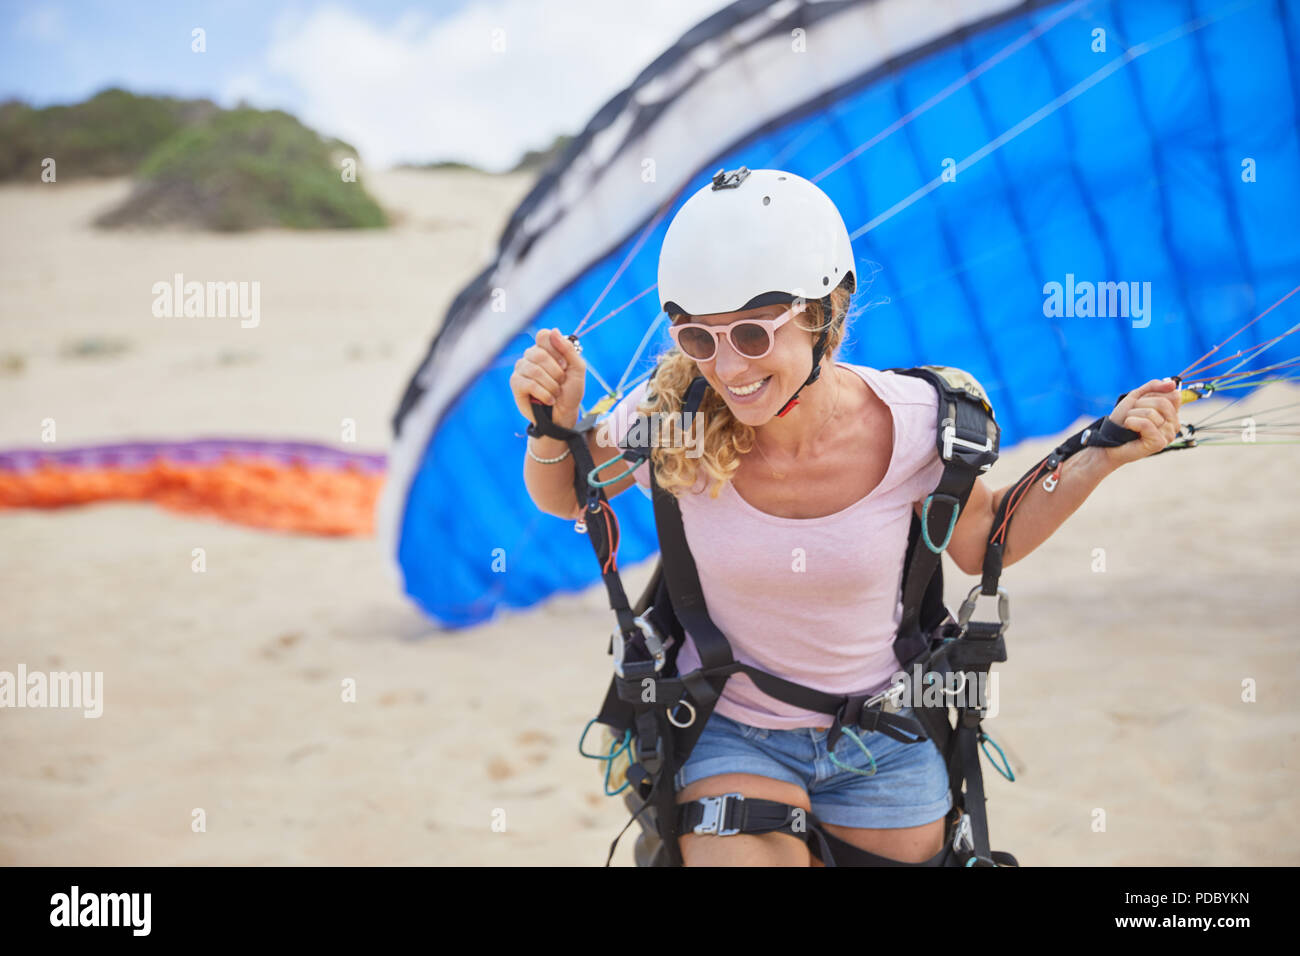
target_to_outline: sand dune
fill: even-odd
[[[401,598],[373,541],[308,539],[183,518],[145,506],[107,505],[61,512],[0,514],[0,572],[6,613],[0,627],[0,669],[103,671],[104,716],[45,709],[0,710],[0,864],[599,864],[625,819],[621,801],[601,797],[596,766],[576,755],[576,737],[601,700],[610,672],[604,646],[612,622],[599,587],[468,632],[440,633]],[[1008,663],[1000,667],[1001,714],[987,727],[1021,765],[1014,785],[987,769],[993,843],[1031,865],[1300,864],[1293,795],[1300,786],[1297,621],[1300,519],[1294,499],[1300,447],[1201,448],[1130,466],[1114,476],[1053,539],[1003,578],[1014,599]],[[389,232],[225,235],[96,232],[86,224],[127,190],[126,182],[0,187],[0,446],[39,444],[42,420],[54,418],[60,443],[233,434],[339,442],[342,420],[355,420],[359,448],[383,449],[392,407],[451,296],[477,268],[529,181],[452,172],[396,172],[372,176],[373,192],[403,217]],[[255,330],[224,319],[155,319],[150,287],[178,272],[193,279],[261,282],[261,322]],[[1052,443],[1043,440],[1006,453],[989,483],[1009,483]],[[952,572],[947,589],[955,602],[974,581]],[[1258,702],[1241,702],[1245,678],[1258,682]],[[205,549],[207,571],[192,572],[192,549]],[[340,701],[342,681],[356,682],[356,703]],[[649,567],[629,571],[628,590],[638,590]],[[194,809],[206,811],[206,833],[190,829]],[[1095,548],[1105,548],[1106,571],[1093,571]],[[631,862],[629,837],[615,862]]]

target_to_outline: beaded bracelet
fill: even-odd
[[[530,457],[537,462],[544,464],[551,464],[560,462],[570,455],[571,449],[566,448],[565,452],[561,455],[557,457],[548,459],[538,457],[532,450],[530,446],[526,444],[526,449]]]

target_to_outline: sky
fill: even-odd
[[[319,132],[351,142],[370,166],[458,159],[496,172],[512,167],[525,150],[546,148],[558,134],[577,134],[596,110],[693,25],[727,4],[728,0],[337,0],[169,0],[0,0],[0,101],[17,98],[37,106],[80,101],[111,85],[136,92],[211,99],[226,107],[243,101],[256,107],[285,109]],[[204,52],[194,52],[193,30],[204,30]]]

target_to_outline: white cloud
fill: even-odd
[[[50,4],[29,9],[18,23],[15,29],[18,35],[25,38],[47,43],[52,43],[64,39],[66,31],[66,23],[61,9]]]
[[[297,92],[295,113],[311,127],[354,143],[370,165],[447,158],[462,159],[496,171],[510,167],[525,149],[545,147],[559,133],[576,134],[595,111],[692,26],[726,4],[726,0],[662,0],[654,4],[592,0],[501,0],[472,4],[452,17],[434,23],[414,10],[390,26],[380,26],[345,8],[328,5],[301,19],[283,18],[277,25],[263,65],[230,81],[225,99],[241,97],[266,105],[270,90],[290,86]],[[504,51],[493,51],[494,37],[504,41]]]

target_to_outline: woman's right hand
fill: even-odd
[[[534,399],[552,407],[552,421],[559,426],[572,429],[576,424],[585,388],[585,363],[575,345],[557,329],[543,329],[538,333],[535,345],[529,347],[517,362],[510,380],[511,389],[520,412],[530,422],[535,422],[531,405]]]

